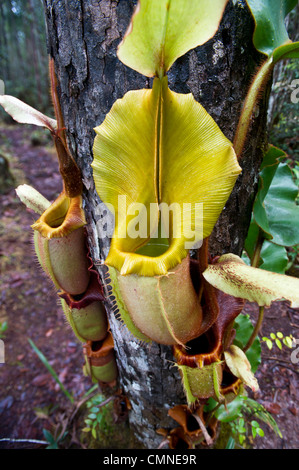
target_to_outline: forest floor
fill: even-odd
[[[2,336],[5,348],[5,363],[0,365],[0,438],[8,440],[0,442],[0,448],[36,448],[45,446],[30,442],[12,442],[16,439],[33,440],[45,440],[43,429],[53,430],[54,423],[66,423],[71,403],[37,356],[28,342],[29,337],[43,353],[67,390],[72,393],[77,404],[92,385],[90,379],[83,376],[82,371],[83,360],[82,347],[68,326],[55,292],[37,263],[33,247],[31,225],[37,217],[21,203],[13,188],[0,196],[0,233],[1,237],[0,252],[1,285],[0,296],[0,323],[7,322],[7,329]],[[262,343],[262,363],[256,374],[260,388],[254,398],[270,412],[276,421],[283,437],[278,436],[265,424],[261,425],[266,436],[253,439],[252,446],[257,449],[294,449],[299,447],[299,393],[298,382],[299,366],[291,360],[292,350],[284,346],[281,352],[275,345],[271,351]],[[30,127],[4,124],[0,129],[0,152],[8,158],[15,181],[15,186],[24,183],[32,185],[51,201],[55,199],[62,189],[56,157],[50,141],[39,131],[33,131]],[[284,336],[292,334],[294,338],[299,338],[299,310],[291,309],[286,303],[278,302],[266,310],[261,336],[269,336],[271,332],[281,331]],[[66,429],[72,436],[71,447],[82,447],[81,431],[84,425],[72,422],[72,429]],[[255,321],[258,308],[254,305],[247,303],[244,310]],[[299,360],[299,353],[292,356]]]

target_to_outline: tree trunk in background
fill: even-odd
[[[131,89],[149,88],[152,81],[125,66],[116,58],[116,49],[128,26],[136,1],[130,0],[54,0],[44,0],[48,37],[48,52],[54,58],[60,89],[61,104],[71,150],[82,170],[83,177],[85,209],[88,222],[89,243],[94,261],[103,262],[109,250],[109,239],[101,239],[101,216],[96,208],[100,201],[95,191],[90,164],[93,158],[92,149],[95,134],[93,128],[101,123],[115,101]],[[243,100],[254,72],[261,59],[252,44],[253,22],[244,1],[230,1],[228,5],[219,30],[214,38],[203,46],[191,51],[177,61],[168,74],[170,90],[182,93],[192,92],[194,96],[209,112],[229,139],[233,139]],[[149,346],[138,343],[115,317],[107,304],[108,315],[114,339],[120,376],[120,384],[131,403],[130,422],[139,440],[148,448],[156,448],[162,440],[155,430],[160,427],[174,427],[174,421],[167,416],[168,409],[176,404],[185,402],[180,377],[174,363],[171,348],[154,343]],[[214,255],[226,252],[241,253],[249,223],[254,195],[257,188],[258,172],[265,144],[266,112],[267,97],[263,99],[252,123],[252,128],[241,163],[243,171],[210,239],[210,250]],[[102,278],[104,272],[99,265]]]

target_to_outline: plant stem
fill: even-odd
[[[273,57],[270,56],[263,64],[259,69],[254,78],[245,100],[240,117],[235,136],[233,144],[238,160],[241,156],[246,139],[253,111],[256,105],[261,92],[265,86],[267,82],[272,71],[274,65],[273,61]]]
[[[194,414],[193,415],[194,419],[195,418],[199,425],[204,437],[206,441],[207,445],[211,445],[213,442],[212,438],[210,436],[208,433],[206,428],[204,424],[201,419],[200,419],[198,415]]]
[[[251,347],[255,339],[259,332],[263,321],[264,315],[264,306],[260,306],[262,307],[259,307],[259,316],[255,326],[254,330],[247,343],[243,350],[245,352]]]
[[[57,78],[55,72],[54,61],[52,57],[49,61],[49,70],[51,89],[52,100],[57,122],[57,130],[52,133],[59,163],[59,168],[63,181],[66,195],[71,198],[82,194],[82,188],[83,190],[81,175],[81,171],[69,151],[67,143],[64,125],[57,89]]]
[[[254,341],[260,330],[263,321],[264,315],[264,306],[260,306],[259,309],[259,315],[254,329],[248,341],[243,350],[245,352],[251,347]],[[251,266],[257,268],[259,264],[261,251],[264,240],[264,238],[263,234],[261,230],[259,230],[258,236],[253,256],[251,262]]]
[[[254,267],[258,268],[259,264],[261,251],[264,240],[264,237],[261,230],[259,228],[259,231],[257,241],[255,247],[253,256],[251,262],[251,266]]]

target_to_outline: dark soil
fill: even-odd
[[[5,364],[0,364],[0,437],[15,439],[44,439],[42,428],[49,428],[47,418],[38,420],[35,411],[39,408],[45,408],[44,413],[47,414],[47,407],[56,406],[61,411],[68,408],[70,403],[31,347],[28,341],[29,337],[43,353],[67,390],[73,393],[77,399],[92,385],[89,379],[83,376],[82,371],[83,360],[82,347],[66,323],[56,292],[38,264],[33,246],[31,225],[39,217],[32,211],[27,210],[17,197],[13,187],[8,193],[0,196],[1,203],[1,244],[0,248],[1,272],[1,293],[0,322],[7,321],[8,327],[4,334],[5,354]],[[16,180],[15,185],[26,183],[32,185],[52,202],[62,190],[62,185],[58,170],[58,163],[50,141],[45,141],[46,147],[31,144],[30,137],[33,131],[28,127],[8,126],[0,130],[1,150],[5,149]],[[16,442],[13,447],[24,446]]]
[[[5,363],[0,365],[0,438],[44,440],[43,428],[52,429],[55,420],[63,418],[70,408],[70,403],[31,347],[27,339],[30,338],[44,354],[66,389],[74,395],[76,401],[92,386],[90,379],[83,376],[82,371],[83,360],[82,347],[67,324],[55,291],[37,263],[32,243],[32,231],[29,226],[37,219],[36,214],[26,209],[16,196],[13,186],[6,194],[0,195],[1,231],[0,259],[1,275],[1,289],[0,322],[7,321],[8,328],[4,333]],[[274,416],[283,436],[282,440],[264,424],[265,437],[256,439],[252,442],[253,448],[286,448],[293,449],[299,447],[298,364],[291,362],[291,350],[284,346],[281,352],[275,345],[271,351],[263,343],[262,348],[262,363],[256,375],[261,389],[254,397]],[[52,202],[62,190],[56,157],[49,140],[28,126],[4,125],[0,129],[1,153],[7,157],[15,180],[15,187],[25,182],[32,185]],[[269,336],[271,332],[281,331],[285,336],[291,334],[297,339],[299,335],[299,311],[289,308],[287,304],[277,302],[267,309],[261,335]],[[38,448],[39,444],[1,441],[0,448]],[[72,426],[71,446],[81,448],[79,424]],[[247,303],[244,311],[254,319],[257,315],[257,306]],[[43,145],[36,145],[41,140]]]

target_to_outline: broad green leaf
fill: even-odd
[[[262,247],[261,254],[261,258],[262,262],[259,268],[262,269],[282,274],[284,274],[286,270],[288,263],[288,258],[286,249],[283,246],[277,245],[269,241],[265,240]]]
[[[243,349],[246,345],[253,332],[254,328],[251,322],[249,314],[240,314],[235,320],[234,324],[234,328],[236,331],[236,335],[233,343]],[[256,337],[252,345],[246,352],[246,356],[250,363],[252,372],[255,373],[259,366],[261,362],[261,346],[260,341],[258,337]]]
[[[222,422],[229,422],[233,421],[239,417],[243,407],[244,401],[244,397],[240,395],[238,395],[233,401],[225,405],[221,405],[215,412],[214,415],[217,419],[218,420]]]
[[[233,344],[227,349],[229,350],[224,351],[224,355],[226,363],[233,375],[241,379],[243,383],[251,388],[255,393],[259,388],[257,380],[254,376],[253,372],[252,372],[250,363],[247,358],[244,352],[237,346]]]
[[[204,271],[203,275],[208,282],[215,287],[230,295],[248,300],[253,302],[257,302],[259,306],[269,306],[273,301],[280,300],[288,300],[293,308],[299,308],[299,279],[289,276],[263,270],[249,266],[242,261],[237,255],[231,254],[225,254],[220,257],[215,264],[211,265]]]
[[[282,159],[286,156],[285,152],[277,147],[273,146],[275,145],[270,144],[265,154],[264,154],[262,162],[260,167],[260,171],[261,171],[265,168],[272,167],[272,174],[270,171],[270,176],[274,176],[277,166]],[[265,184],[269,184],[271,183],[271,179]]]
[[[255,29],[253,37],[253,41],[256,49],[268,56],[273,56],[274,63],[281,59],[299,57],[299,43],[292,43],[289,38],[285,23],[285,18],[290,11],[296,6],[298,0],[247,0],[247,3],[251,11],[255,21]]]
[[[293,246],[299,242],[299,207],[296,203],[296,199],[298,195],[298,187],[294,180],[292,172],[287,163],[280,162],[281,157],[285,156],[284,152],[275,147],[271,146],[265,156],[262,165],[260,174],[259,187],[253,208],[254,220],[264,233],[265,238],[271,239],[273,243],[283,246]],[[250,257],[258,234],[256,227],[250,227],[245,247]]]
[[[155,78],[152,90],[129,91],[122,99],[117,100],[101,125],[95,129],[97,134],[94,144],[94,160],[92,164],[96,189],[102,201],[115,210],[115,230],[106,264],[115,267],[122,275],[133,273],[149,276],[165,274],[185,258],[191,242],[196,243],[210,234],[220,214],[241,170],[239,166],[231,143],[223,134],[215,122],[200,104],[196,102],[191,94],[185,95],[169,91],[166,77],[161,81]],[[150,240],[157,236],[158,218],[152,224],[151,211],[155,212],[164,205],[168,209],[173,209],[170,227],[167,226],[167,218],[159,217],[164,236],[160,240],[165,250],[161,253],[158,245],[155,257],[136,252]],[[202,218],[196,209],[202,203]],[[128,215],[126,209],[131,205],[133,215]],[[138,231],[136,232],[136,211],[138,220]],[[189,204],[187,210],[185,204]]]
[[[264,230],[265,234],[265,238],[271,238],[270,230],[267,215],[265,209],[264,202],[278,166],[281,158],[286,154],[279,149],[271,145],[268,150],[264,156],[261,168],[259,179],[259,185],[258,190],[253,208],[254,219],[258,226]],[[249,234],[252,239],[255,237],[257,241],[258,231],[256,227],[252,227],[252,232],[253,233]]]
[[[296,203],[296,199],[298,195],[298,188],[293,179],[292,172],[287,163],[279,163],[271,184],[263,201],[263,204],[266,216],[266,222],[256,215],[260,209],[258,201],[254,206],[254,216],[258,224],[265,232],[270,234],[272,242],[283,246],[292,246],[299,243],[299,207]],[[266,178],[265,173],[263,178]]]
[[[31,124],[48,128],[52,133],[57,127],[57,121],[45,115],[18,99],[12,96],[8,95],[0,95],[0,104],[11,117],[17,122],[27,124]]]
[[[118,58],[126,65],[146,76],[157,76],[162,77],[169,69],[176,59],[191,49],[203,44],[215,35],[228,0],[214,0],[210,2],[203,0],[190,1],[186,0],[139,0],[136,10],[124,39],[118,49]]]
[[[275,193],[273,190],[277,182],[277,170],[279,175],[281,171],[280,161],[282,157],[286,156],[283,151],[273,146],[270,146],[264,157],[261,167],[259,186],[254,205],[252,218],[244,246],[248,255],[252,260],[261,229],[264,237],[267,238],[275,237],[276,242],[282,238],[286,244],[296,240],[296,228],[294,230],[289,220],[287,232],[283,226],[287,221],[283,222],[282,218],[287,219],[285,212],[289,209],[291,213],[297,212],[296,199],[295,195],[298,192],[296,183],[292,179],[291,186]],[[272,243],[273,239],[270,241],[264,241],[260,255],[260,268],[266,270],[283,274],[286,270],[288,263],[288,256],[285,247],[280,244]],[[292,171],[285,170],[289,173],[288,178],[292,177]],[[290,240],[290,232],[293,233],[294,238]],[[283,200],[279,202],[276,200],[279,196]],[[297,219],[293,222],[297,228]]]
[[[260,263],[259,268],[278,273],[284,274],[286,270],[289,261],[286,249],[282,246],[273,243],[267,240],[264,240],[262,246],[260,254]],[[259,226],[255,222],[254,218],[252,218],[245,242],[244,247],[249,257],[247,260],[244,253],[242,255],[242,259],[250,265],[254,255],[254,251],[257,243],[260,230]]]

